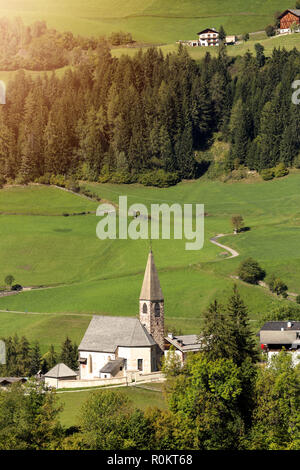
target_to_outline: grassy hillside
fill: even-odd
[[[300,36],[299,32],[294,34],[281,36],[276,36],[271,38],[267,38],[266,35],[253,35],[249,41],[233,46],[227,47],[227,52],[229,56],[242,56],[248,51],[255,55],[255,44],[258,42],[263,45],[265,49],[264,54],[270,57],[274,48],[283,47],[287,50],[291,50],[295,47],[300,48]],[[209,51],[212,56],[217,56],[219,49],[214,47],[209,48],[203,47],[194,47],[194,48],[187,46],[187,49],[191,57],[196,60],[199,60],[205,57],[205,54]],[[122,47],[124,48],[114,48],[111,52],[114,57],[119,57],[124,54],[131,56],[137,53],[137,48]],[[164,54],[176,52],[178,48],[178,44],[161,45],[160,47]]]
[[[273,16],[276,11],[282,11],[286,8],[293,6],[290,1],[268,0],[261,2],[257,0],[236,0],[232,2],[228,0],[171,0],[129,0],[125,2],[118,0],[85,0],[46,0],[42,2],[38,0],[9,0],[0,0],[0,16],[22,16],[25,22],[29,23],[37,19],[46,19],[49,25],[63,31],[68,30],[84,35],[92,35],[109,34],[113,31],[123,30],[131,32],[136,40],[157,43],[163,42],[171,43],[179,39],[192,39],[200,29],[209,26],[213,26],[217,28],[222,24],[229,33],[236,34],[264,29],[266,25],[273,21]]]
[[[64,407],[63,411],[60,416],[61,423],[67,427],[79,425],[79,417],[80,409],[92,392],[87,390],[88,391],[76,392],[72,393],[67,392],[58,394],[60,405],[61,403]],[[166,408],[166,403],[161,391],[153,391],[137,387],[126,387],[114,389],[123,394],[131,401],[133,402],[135,407],[143,410],[150,406],[153,407]],[[159,390],[161,389],[161,385],[151,383],[149,387]]]
[[[23,286],[45,285],[44,289],[28,291],[9,297],[0,298],[0,337],[16,333],[27,335],[30,340],[39,339],[44,352],[52,342],[58,347],[67,333],[79,342],[93,313],[115,315],[136,316],[138,309],[138,300],[149,247],[148,241],[116,240],[99,241],[95,234],[98,218],[94,215],[63,217],[63,211],[73,212],[95,210],[96,203],[56,188],[28,186],[0,190],[0,210],[7,213],[2,215],[0,253],[0,281],[11,272]],[[286,177],[268,182],[240,183],[227,184],[203,179],[192,182],[183,182],[176,186],[166,189],[143,187],[137,185],[87,184],[104,199],[118,202],[118,195],[128,195],[129,204],[142,201],[149,207],[152,202],[205,203],[205,244],[202,250],[193,252],[184,250],[184,240],[159,240],[152,242],[165,300],[167,325],[180,328],[187,333],[200,331],[203,311],[214,298],[222,300],[227,296],[235,282],[232,278],[241,260],[251,255],[269,272],[275,272],[287,282],[290,291],[300,292],[300,263],[299,242],[300,218],[299,171]],[[264,314],[281,301],[262,288],[249,286],[239,282],[241,293],[249,306],[251,319],[259,322]],[[251,230],[237,236],[231,235],[223,239],[224,243],[236,248],[241,255],[237,258],[226,260],[222,254],[223,250],[211,244],[208,239],[217,233],[231,233],[230,218],[234,213],[241,213]]]

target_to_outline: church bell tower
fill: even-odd
[[[163,353],[164,349],[164,299],[159,280],[154,260],[152,249],[149,254],[142,287],[139,300],[139,312],[140,322],[145,326],[147,330],[152,336],[159,348],[159,353]]]

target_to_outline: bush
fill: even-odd
[[[241,263],[238,270],[238,275],[240,279],[248,283],[253,284],[258,284],[259,281],[263,280],[266,274],[264,270],[260,267],[257,261],[256,262],[253,258],[249,258],[241,262]]]
[[[274,174],[276,178],[282,177],[287,175],[289,172],[289,171],[284,164],[285,163],[279,163],[274,169]]]
[[[285,299],[287,296],[288,287],[279,277],[278,279],[275,275],[271,275],[269,279],[267,283],[268,283],[269,288],[272,293],[276,293],[278,296],[282,295]]]
[[[45,174],[35,179],[35,181],[36,183],[49,185],[50,183],[50,181],[51,175],[48,173]]]
[[[297,295],[296,299],[296,303],[299,304],[300,304],[300,295]]]
[[[265,31],[268,37],[271,37],[275,35],[276,30],[274,26],[272,25],[268,25],[265,29]]]
[[[128,171],[124,170],[120,170],[112,173],[110,177],[110,182],[116,184],[129,184],[133,182],[132,176]]]
[[[298,169],[300,169],[300,154],[298,154],[295,158],[293,162],[294,167]]]
[[[65,187],[66,183],[64,175],[51,175],[50,180],[50,184],[62,187]]]
[[[0,188],[4,187],[3,186],[6,182],[6,178],[2,175],[0,175]]]
[[[265,181],[272,180],[274,177],[274,171],[271,167],[271,169],[266,169],[262,170],[260,174],[264,181],[265,179]]]
[[[24,176],[21,175],[17,177],[14,182],[17,185],[27,185],[29,181],[29,179]]]
[[[177,184],[180,180],[180,179],[177,173],[168,173],[161,169],[157,170],[154,170],[143,173],[138,176],[138,182],[146,186],[154,186],[163,188],[164,187],[168,187]]]
[[[70,191],[72,191],[78,193],[80,191],[80,187],[77,181],[71,178],[66,181],[66,188]]]

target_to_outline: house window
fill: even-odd
[[[124,369],[127,370],[127,360],[125,357],[124,362]]]
[[[139,371],[143,371],[143,359],[138,359],[137,362],[137,366],[139,367],[137,367]]]
[[[147,314],[147,305],[145,302],[143,305],[143,313],[146,314]]]
[[[159,303],[155,303],[154,311],[155,313],[155,317],[159,317],[160,315],[160,307]]]

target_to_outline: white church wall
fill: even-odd
[[[151,347],[140,347],[142,348],[134,347],[130,348],[124,347],[118,347],[118,357],[121,357],[127,359],[127,371],[138,371],[138,358],[143,360],[143,373],[151,373]]]
[[[100,378],[100,371],[104,365],[110,361],[115,359],[115,354],[113,353],[91,352],[85,351],[80,351],[80,358],[84,358],[88,360],[86,364],[80,364],[80,379],[87,380],[96,378]],[[92,371],[90,368],[90,361],[92,361]]]

